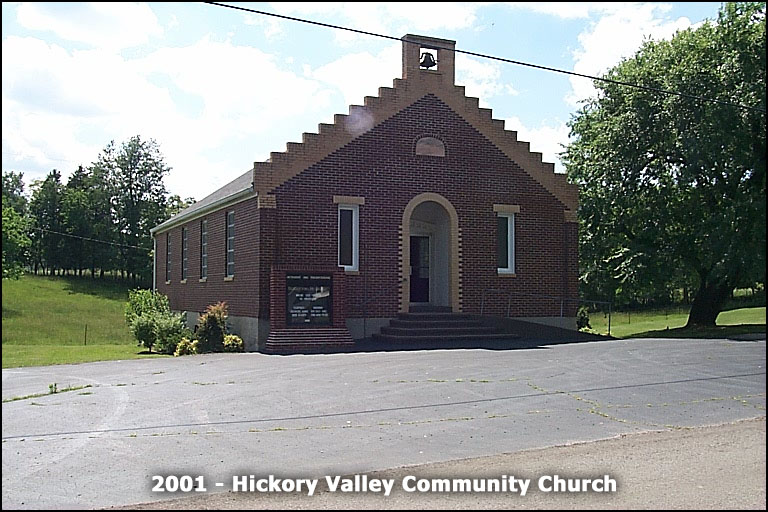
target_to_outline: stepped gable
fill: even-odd
[[[273,152],[267,162],[254,162],[252,169],[157,227],[153,228],[153,232],[161,231],[221,200],[251,187],[258,197],[259,207],[274,208],[276,204],[272,193],[274,189],[381,123],[387,120],[429,94],[434,95],[490,141],[529,176],[539,183],[574,214],[578,206],[578,188],[566,182],[566,175],[554,172],[554,164],[542,161],[542,153],[530,151],[530,143],[517,140],[517,132],[504,129],[504,121],[492,118],[492,110],[479,107],[479,98],[466,96],[464,86],[453,85],[453,77],[431,72],[408,72],[404,62],[403,75],[408,78],[394,79],[392,87],[380,87],[378,96],[365,96],[363,105],[350,105],[348,114],[335,114],[333,124],[322,123],[318,124],[318,133],[304,133],[301,143],[287,142],[285,152]],[[404,39],[417,37],[421,40],[432,40],[439,44],[454,42],[408,35]],[[404,53],[410,51],[405,44]]]
[[[365,96],[364,105],[350,105],[348,114],[335,114],[333,124],[322,123],[318,125],[318,133],[304,133],[302,143],[289,142],[285,152],[272,152],[268,162],[254,162],[253,173],[254,190],[262,197],[269,194],[277,187],[360,136],[429,94],[434,95],[477,130],[562,203],[567,210],[575,211],[578,205],[578,191],[576,186],[568,183],[564,174],[554,173],[554,164],[543,162],[541,153],[530,151],[530,143],[517,140],[517,132],[505,129],[503,120],[493,119],[491,109],[479,108],[479,98],[465,96],[465,87],[455,85],[439,73],[413,73],[407,78],[394,80],[393,87],[380,87],[378,96]]]

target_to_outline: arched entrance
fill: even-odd
[[[458,217],[455,209],[451,203],[441,195],[433,193],[423,193],[413,198],[406,207],[403,214],[401,248],[402,260],[401,273],[402,287],[400,305],[400,312],[408,312],[412,304],[448,307],[452,311],[457,312],[461,310],[459,288],[459,240]]]

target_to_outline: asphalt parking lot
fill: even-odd
[[[203,475],[208,483],[229,482],[237,474],[279,475],[294,478],[347,474],[513,452],[567,443],[610,438],[618,434],[716,424],[765,415],[765,340],[674,340],[642,339],[551,345],[518,350],[449,350],[282,356],[255,354],[217,354],[157,360],[139,360],[3,370],[2,468],[3,508],[90,508],[139,503],[180,496],[152,492],[152,475]],[[60,388],[91,385],[78,390],[10,401],[5,400],[46,392],[53,382]],[[229,490],[226,485],[208,492]]]

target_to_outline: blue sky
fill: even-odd
[[[284,151],[286,142],[299,142],[303,132],[316,132],[318,123],[331,122],[335,113],[347,113],[349,104],[362,104],[365,95],[376,95],[379,86],[390,86],[400,75],[400,42],[267,17],[200,3],[101,4],[73,3],[2,3],[2,171],[23,171],[27,184],[56,168],[67,178],[79,164],[90,165],[110,140],[121,142],[136,134],[157,140],[171,172],[165,182],[170,193],[200,199],[250,168],[253,161],[267,160],[271,151]],[[636,51],[644,38],[668,38],[677,31],[716,17],[721,3],[239,3],[235,5],[395,36],[412,33],[455,40],[459,49],[597,75]],[[457,83],[510,128],[563,171],[556,156],[568,139],[567,123],[583,99],[594,93],[589,80],[457,54]]]

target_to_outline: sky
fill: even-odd
[[[135,135],[156,140],[170,172],[164,180],[169,193],[199,200],[251,168],[254,161],[266,161],[272,151],[285,151],[287,142],[301,142],[303,132],[317,132],[319,123],[332,123],[334,114],[347,114],[349,105],[359,104],[401,75],[401,42],[269,17],[201,3],[19,3],[2,3],[2,172],[22,172],[27,186],[57,168],[65,181],[78,165],[89,166],[112,140],[119,145]],[[233,5],[398,37],[410,33],[454,40],[458,49],[598,76],[635,52],[645,39],[665,39],[682,30],[716,18],[721,3],[344,3],[313,2],[309,3],[229,3]],[[557,156],[569,139],[567,124],[584,100],[595,93],[591,80],[460,54],[456,58],[456,84],[462,85],[511,130],[564,172]]]

